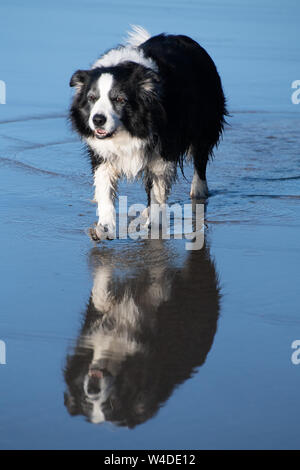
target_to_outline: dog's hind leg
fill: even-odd
[[[200,178],[199,174],[196,167],[195,166],[194,172],[193,179],[192,179],[190,195],[192,199],[202,199],[207,198],[209,193],[206,179],[204,179]]]
[[[196,199],[202,199],[207,198],[209,194],[208,189],[206,178],[206,168],[209,157],[210,152],[210,148],[207,146],[198,146],[194,145],[192,149],[194,164],[194,173],[192,181],[190,194],[191,198]]]
[[[147,208],[145,213],[143,214],[146,216],[148,216],[149,206],[150,208],[151,202],[151,192],[153,184],[153,177],[151,173],[147,168],[144,175],[144,181],[145,189],[147,196]]]

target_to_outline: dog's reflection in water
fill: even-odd
[[[196,368],[203,364],[212,345],[216,330],[219,311],[219,290],[216,272],[207,247],[197,251],[186,252],[186,260],[176,263],[177,255],[160,240],[143,242],[128,251],[100,250],[94,249],[91,254],[94,273],[94,283],[80,335],[72,354],[68,355],[65,370],[66,391],[65,404],[71,415],[84,415],[93,423],[108,421],[131,428],[151,418],[170,396],[175,387],[191,377]]]

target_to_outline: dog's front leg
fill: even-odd
[[[160,214],[164,215],[165,206],[172,184],[176,177],[176,165],[172,162],[167,162],[160,158],[153,161],[148,167],[146,175],[146,189],[148,197],[148,207],[144,214],[147,218],[146,226],[150,227],[153,224],[157,225],[161,219]]]
[[[107,162],[102,162],[96,169],[94,173],[95,198],[97,205],[98,221],[96,226],[90,229],[90,235],[93,240],[98,241],[102,239],[112,239],[116,237],[116,216],[114,204],[114,200],[115,200],[118,176],[111,164]]]

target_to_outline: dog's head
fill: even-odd
[[[139,64],[128,61],[112,67],[99,67],[89,70],[77,70],[70,79],[70,86],[75,87],[76,91],[71,109],[71,120],[76,130],[85,137],[93,137],[97,139],[110,139],[124,129],[132,135],[142,138],[148,137],[149,129],[153,123],[153,113],[157,114],[158,123],[162,120],[163,112],[159,97],[160,93],[159,78],[156,72]]]
[[[92,350],[84,347],[77,350],[78,354],[69,357],[68,368],[66,372],[66,378],[70,387],[64,396],[66,406],[71,415],[84,414],[91,423],[100,423],[106,420],[104,412],[105,408],[105,404],[109,399],[114,382],[118,367],[118,362],[113,360],[103,359],[94,362],[92,356]]]
[[[69,356],[65,376],[69,388],[64,395],[64,402],[70,414],[74,416],[80,414],[86,416],[89,422],[99,424],[105,421],[109,421],[121,426],[133,427],[149,419],[157,410],[159,404],[156,399],[157,391],[157,381],[151,382],[147,366],[152,365],[147,362],[148,355],[137,353],[132,356],[119,357],[115,351],[109,351],[110,357],[103,358],[95,362],[89,357],[89,350],[82,349],[79,354]],[[87,362],[90,358],[91,363]]]

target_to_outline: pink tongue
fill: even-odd
[[[103,135],[107,133],[105,130],[98,129],[97,128],[96,133]]]

